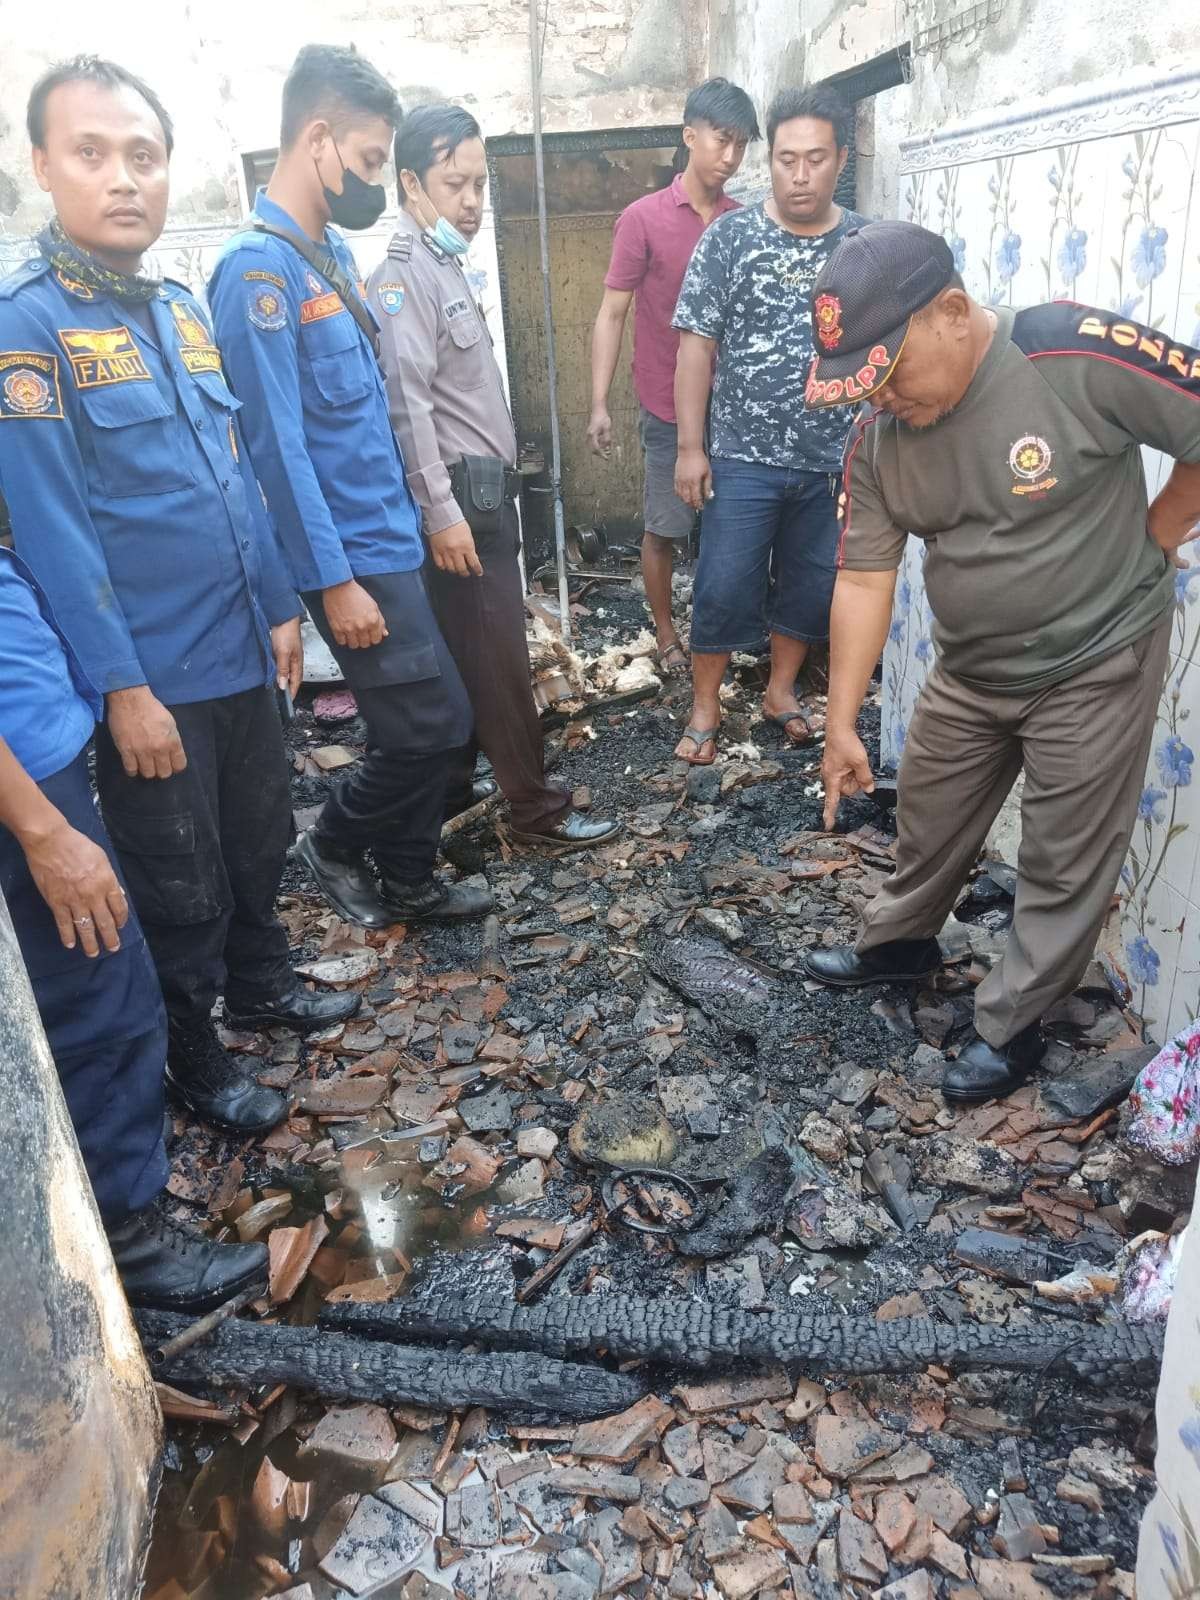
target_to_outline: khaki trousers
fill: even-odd
[[[1014,920],[1004,955],[975,992],[976,1030],[993,1046],[1001,1046],[1074,988],[1089,963],[1111,902],[1135,820],[1167,659],[1173,612],[1137,641],[1061,683],[1027,694],[1004,694],[973,689],[935,665],[924,687],[910,726],[899,772],[897,871],[866,910],[859,952],[894,940],[936,936],[955,905],[958,894],[1019,771],[1026,772]]]

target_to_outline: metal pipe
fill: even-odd
[[[265,1277],[263,1282],[253,1284],[185,1328],[173,1337],[151,1351],[151,1359],[155,1365],[162,1365],[176,1355],[202,1340],[217,1327],[265,1293]]]
[[[542,43],[538,21],[538,0],[529,0],[529,28],[534,159],[547,359],[548,394],[551,437],[551,471],[556,554],[562,638],[569,643],[571,634],[564,514],[562,496],[562,461],[557,399],[556,351],[553,319],[542,129],[541,66]]]

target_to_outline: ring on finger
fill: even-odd
[[[93,920],[90,916],[86,916],[77,917],[72,919],[76,926],[82,927],[91,925]]]

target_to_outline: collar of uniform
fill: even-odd
[[[695,208],[687,193],[683,183],[683,174],[677,174],[673,177],[669,190],[670,195],[676,206],[689,208],[695,212]],[[729,210],[736,208],[737,203],[723,192],[714,209],[714,215],[720,215]]]

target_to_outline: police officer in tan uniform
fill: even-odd
[[[487,174],[484,148],[476,120],[461,107],[431,104],[409,114],[395,137],[395,158],[403,210],[386,258],[368,281],[368,300],[381,326],[383,360],[392,422],[404,453],[410,487],[421,510],[427,553],[425,582],[439,625],[465,683],[475,716],[477,738],[509,803],[513,837],[567,851],[594,846],[615,838],[620,825],[573,812],[569,793],[546,782],[541,728],[531,692],[520,567],[515,433],[486,322],[463,270],[463,258],[480,225]],[[467,746],[450,793],[450,805],[469,804],[475,749]]]

